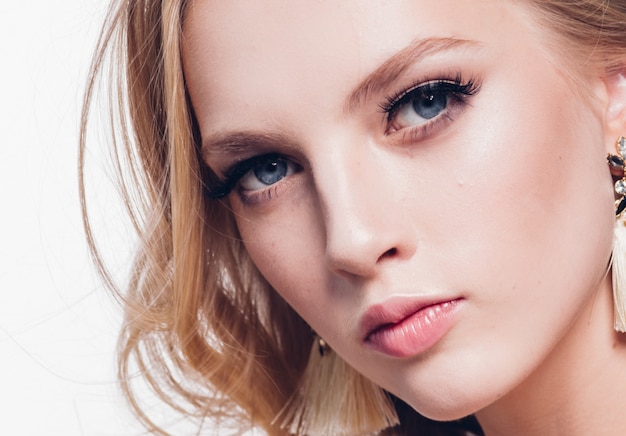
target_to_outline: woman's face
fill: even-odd
[[[479,410],[509,392],[542,366],[602,284],[611,249],[614,198],[605,156],[611,148],[605,129],[603,81],[585,78],[595,101],[577,92],[547,42],[551,40],[522,4],[497,0],[323,1],[193,1],[185,24],[184,61],[187,84],[201,132],[205,162],[225,181],[213,188],[215,195],[225,195],[250,256],[271,285],[352,366],[423,413],[435,419],[452,419]]]

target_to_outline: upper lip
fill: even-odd
[[[458,300],[458,297],[449,298],[438,296],[429,297],[401,296],[394,296],[382,302],[371,305],[363,314],[360,319],[359,326],[360,336],[364,342],[367,341],[370,335],[381,328],[390,325],[396,324],[407,318],[417,312],[427,307],[452,301]]]

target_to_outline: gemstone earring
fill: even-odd
[[[611,260],[614,308],[614,329],[620,332],[626,332],[626,223],[623,214],[626,209],[626,138],[620,137],[616,143],[618,155],[609,154],[607,158],[611,174],[618,179],[615,183],[615,191],[618,196],[616,203],[616,219],[614,231],[613,251]]]
[[[607,157],[612,176],[619,178],[615,183],[615,193],[622,197],[616,202],[616,216],[618,217],[623,213],[626,208],[626,198],[624,197],[626,194],[626,163],[625,159],[626,153],[626,138],[621,137],[617,140],[616,145],[618,155],[609,154]]]

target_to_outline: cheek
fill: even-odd
[[[459,159],[462,163],[455,176],[457,203],[462,210],[452,227],[459,239],[468,241],[452,252],[476,265],[480,265],[476,257],[485,258],[483,263],[488,269],[507,263],[520,272],[539,272],[545,274],[558,274],[563,267],[588,269],[601,263],[605,269],[611,242],[613,195],[604,152],[601,123],[579,98],[571,95],[566,87],[512,87],[510,81],[500,87],[494,86],[493,95],[486,95],[484,101],[501,103],[480,111],[480,118],[472,124],[481,127],[471,130],[467,140],[475,145]],[[595,255],[601,255],[598,262],[589,262]]]
[[[317,218],[318,209],[308,195],[292,193],[288,198],[276,199],[282,203],[271,206],[266,210],[257,214],[252,214],[233,201],[233,208],[240,233],[246,248],[257,268],[274,289],[309,323],[314,324],[315,314],[324,312],[326,294],[321,291],[325,285],[325,277],[322,271],[324,259],[324,234]]]

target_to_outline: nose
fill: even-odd
[[[318,162],[314,171],[316,188],[324,219],[326,240],[325,257],[329,269],[340,275],[350,277],[370,277],[376,274],[384,265],[411,258],[416,250],[416,236],[410,215],[407,210],[407,199],[402,197],[407,192],[406,185],[403,181],[403,173],[392,157],[386,157],[371,150],[338,150],[342,147],[336,147],[335,151],[327,155],[323,162]]]

